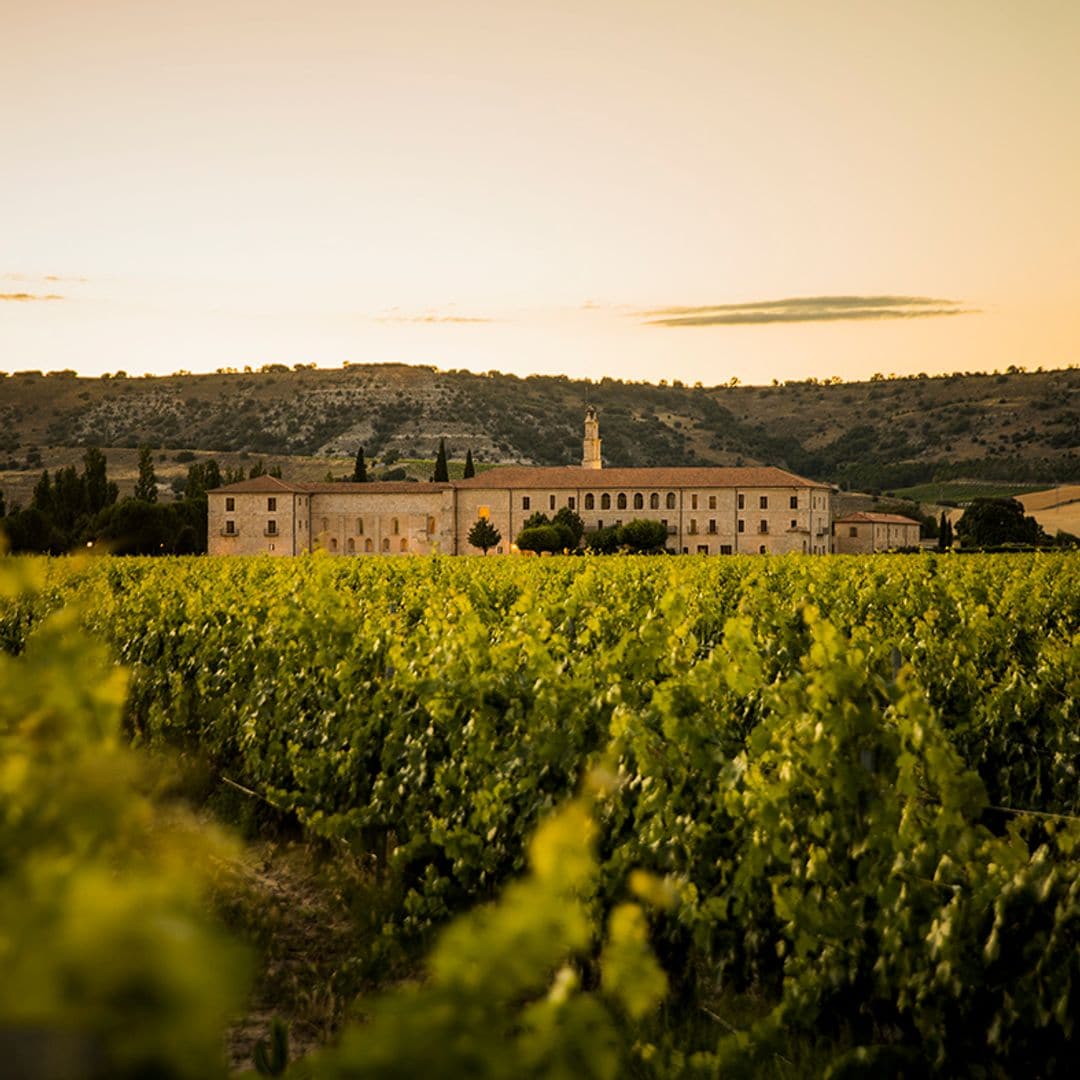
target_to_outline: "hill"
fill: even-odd
[[[580,458],[582,412],[587,401],[600,410],[605,460],[622,466],[770,463],[854,489],[894,489],[954,479],[1045,485],[1080,479],[1080,370],[882,378],[856,383],[810,381],[768,386],[691,386],[533,376],[525,378],[392,364],[323,369],[270,365],[256,372],[130,378],[122,374],[83,379],[70,372],[26,372],[0,377],[0,487],[22,487],[20,473],[39,471],[65,448],[154,446],[161,451],[186,450],[287,459],[306,458],[305,472],[319,469],[317,458],[336,469],[363,445],[369,458],[385,465],[405,458],[429,459],[441,437],[454,458],[471,448],[478,461],[568,464]]]

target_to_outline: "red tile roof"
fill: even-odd
[[[285,481],[279,478],[268,475],[263,475],[256,477],[242,480],[232,484],[219,487],[211,490],[215,492],[227,491],[231,493],[297,493],[305,490],[305,485]]]
[[[451,482],[452,486],[467,489],[514,488],[565,489],[593,488],[740,487],[753,488],[828,487],[776,467],[698,467],[618,468],[588,469],[581,467],[546,467],[506,466],[489,469],[470,479]]]
[[[287,482],[270,476],[261,476],[214,489],[214,493],[260,493],[325,494],[350,493],[385,494],[433,493],[440,492],[453,485],[402,481],[357,483],[347,482]]]
[[[247,480],[213,490],[219,492],[242,493],[357,493],[380,494],[435,493],[451,488],[476,489],[591,489],[728,488],[823,488],[828,486],[775,467],[762,466],[748,467],[606,468],[599,470],[573,466],[557,467],[504,466],[486,470],[473,478],[442,483],[423,483],[402,481],[358,483],[334,482],[286,482],[268,475]]]
[[[841,518],[835,518],[833,523],[865,523],[914,525],[919,526],[920,522],[901,515],[869,512],[853,512]]]

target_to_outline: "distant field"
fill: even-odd
[[[910,499],[922,503],[933,503],[937,504],[952,502],[963,504],[978,498],[1007,498],[1045,489],[1047,484],[1012,484],[970,481],[952,481],[948,482],[922,484],[894,490],[892,494],[897,497]]]

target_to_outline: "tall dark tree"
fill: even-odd
[[[52,519],[55,526],[65,533],[71,533],[79,519],[85,515],[87,510],[84,482],[74,466],[66,466],[56,472],[53,487],[53,498],[54,508]]]
[[[266,475],[266,470],[265,465],[262,459],[259,459],[251,468],[249,471],[249,478],[256,478]]]
[[[6,517],[6,505],[4,496],[4,492],[0,489],[0,518]]]
[[[358,483],[364,483],[368,482],[367,468],[362,445],[358,450],[356,456],[352,481]]]
[[[134,492],[135,499],[149,503],[155,503],[157,499],[157,478],[154,470],[152,449],[148,446],[140,447],[139,458],[139,473]]]
[[[445,440],[441,438],[438,451],[433,478],[433,482],[440,483],[449,481],[449,476],[447,458],[445,444]]]
[[[87,509],[90,514],[96,514],[105,507],[115,502],[117,497],[116,484],[108,482],[106,457],[98,447],[89,447],[83,457],[83,483]]]
[[[44,514],[51,517],[54,507],[54,499],[52,485],[48,470],[44,470],[33,490],[31,508],[40,511]]]
[[[938,537],[938,542],[937,546],[939,551],[947,551],[951,549],[953,536],[951,523],[946,512],[942,511],[939,522]]]
[[[475,476],[475,468],[470,447],[467,452],[463,475],[465,479],[471,478]]]
[[[470,545],[481,550],[485,556],[489,549],[498,545],[501,539],[501,532],[486,518],[478,518],[470,530],[467,538]]]

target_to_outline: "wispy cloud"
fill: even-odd
[[[0,276],[0,280],[23,282],[41,283],[45,282],[52,283],[85,283],[90,279],[80,276],[71,276],[51,274],[42,275],[38,274],[7,273]]]
[[[673,326],[752,325],[780,323],[927,318],[978,313],[977,309],[965,308],[962,301],[928,297],[902,296],[819,296],[730,304],[662,308],[637,312],[647,325]]]
[[[35,294],[24,292],[16,292],[12,293],[0,293],[0,301],[21,302],[50,301],[63,299],[63,297],[57,294]]]
[[[387,323],[440,324],[485,324],[500,321],[490,317],[461,315],[440,313],[421,313],[409,314],[393,310],[388,313],[377,317],[377,321]]]

